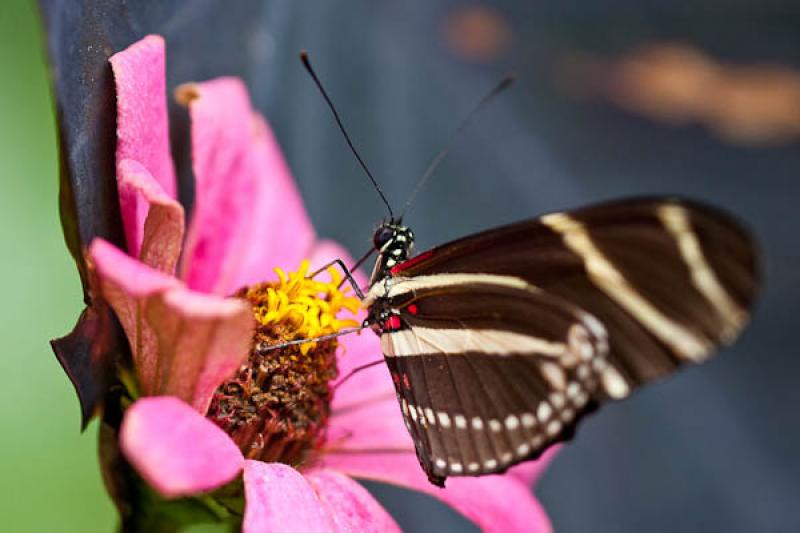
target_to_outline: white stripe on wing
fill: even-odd
[[[505,330],[481,329],[452,329],[417,327],[383,333],[382,340],[384,354],[388,356],[411,356],[423,354],[462,354],[466,352],[475,352],[495,355],[534,354],[553,357],[561,357],[567,354],[567,344]]]
[[[556,213],[542,217],[541,221],[553,230],[561,235],[566,245],[583,260],[585,268],[592,282],[610,298],[622,307],[636,319],[649,331],[665,344],[670,347],[681,357],[695,361],[706,359],[712,348],[711,344],[669,318],[638,292],[613,264],[595,245],[585,227],[578,221],[563,213]]]

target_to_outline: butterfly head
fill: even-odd
[[[389,220],[381,223],[376,229],[373,235],[373,245],[376,251],[380,254],[386,254],[387,252],[391,255],[396,250],[404,250],[407,254],[413,246],[414,237],[413,232],[399,221],[393,220]],[[394,255],[401,255],[395,252]]]
[[[373,246],[379,255],[373,275],[372,282],[386,277],[394,266],[408,259],[414,243],[414,236],[412,231],[398,220],[391,219],[380,223],[373,235]]]

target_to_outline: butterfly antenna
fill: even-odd
[[[390,218],[394,219],[393,211],[386,197],[374,177],[357,151],[349,136],[333,103],[323,87],[317,75],[311,66],[307,51],[304,50],[300,52],[300,59],[319,90],[331,111],[339,128],[343,135],[352,152],[369,178],[388,210]]]
[[[424,173],[417,183],[404,207],[404,208],[399,218],[401,221],[413,203],[418,193],[452,148],[455,141],[466,128],[474,116],[478,114],[491,100],[510,86],[515,81],[516,77],[513,73],[509,73],[488,93],[478,102],[472,110],[462,121],[456,129],[451,135],[443,149],[434,157]]]

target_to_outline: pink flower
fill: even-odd
[[[229,297],[239,288],[269,279],[274,266],[293,267],[308,257],[314,266],[333,258],[347,258],[346,252],[334,242],[318,241],[283,157],[265,120],[252,110],[246,90],[238,79],[222,78],[185,87],[178,94],[190,111],[195,197],[193,212],[185,237],[183,208],[176,200],[176,181],[169,149],[165,94],[164,42],[159,36],[149,36],[111,58],[118,98],[117,184],[128,249],[126,253],[99,239],[93,242],[89,252],[103,296],[113,306],[129,340],[141,398],[127,409],[119,433],[121,451],[141,476],[166,499],[187,496],[215,489],[243,474],[246,501],[242,531],[398,531],[396,523],[372,496],[349,476],[382,481],[421,491],[441,499],[488,531],[550,531],[549,521],[529,488],[547,461],[530,462],[502,476],[449,479],[446,490],[431,486],[419,467],[386,370],[382,365],[359,373],[335,391],[325,429],[307,461],[295,466],[245,458],[236,442],[206,415],[218,388],[246,362],[252,346],[255,323],[250,306],[242,299]],[[373,334],[344,337],[337,364],[341,375],[380,356],[379,341]]]

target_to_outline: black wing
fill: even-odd
[[[624,387],[624,381],[607,362],[608,344],[604,327],[594,318],[558,297],[533,288],[516,278],[456,275],[417,278],[394,284],[382,301],[400,313],[402,324],[398,329],[384,332],[381,338],[385,357],[393,379],[407,427],[415,443],[419,461],[433,483],[442,484],[447,475],[477,475],[500,472],[521,461],[538,457],[547,446],[571,435],[574,424],[588,408],[597,386],[603,383]]]
[[[557,213],[485,232],[434,248],[394,268],[393,275],[403,277],[452,273],[492,274],[517,277],[559,296],[598,318],[610,335],[610,359],[631,388],[670,373],[685,361],[702,362],[719,346],[732,342],[746,323],[759,288],[758,254],[754,239],[729,215],[704,205],[679,199],[639,199],[600,204],[569,212]]]
[[[400,329],[382,335],[384,351],[421,464],[433,482],[442,482],[447,475],[474,475],[500,471],[513,464],[537,456],[553,442],[569,437],[580,416],[603,400],[625,397],[633,388],[670,373],[685,362],[701,362],[721,345],[732,342],[747,321],[759,287],[757,249],[750,235],[729,215],[697,203],[673,199],[645,199],[608,203],[551,215],[474,235],[433,249],[393,268],[391,277],[376,284],[369,293],[374,303],[400,314]],[[542,339],[569,347],[567,353],[555,358],[541,352],[544,346],[524,339]],[[587,364],[573,354],[592,354]],[[440,412],[450,424],[446,428],[440,419]]]

